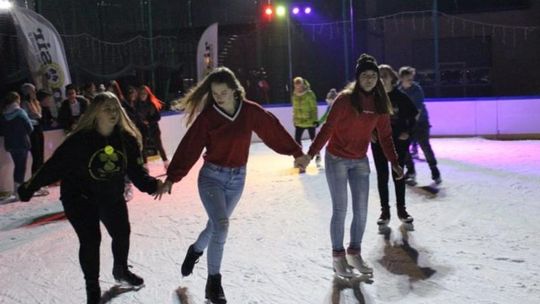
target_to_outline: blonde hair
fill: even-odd
[[[215,102],[211,90],[211,84],[214,83],[226,84],[229,88],[233,90],[235,99],[240,100],[245,100],[245,91],[233,72],[229,69],[225,67],[218,67],[211,72],[201,81],[184,97],[179,100],[178,109],[183,110],[187,113],[187,126],[195,119],[196,115]]]
[[[77,133],[83,131],[87,131],[95,129],[97,124],[96,117],[101,107],[107,102],[113,102],[117,107],[120,114],[117,126],[120,130],[129,134],[135,138],[138,144],[139,149],[142,150],[142,136],[134,124],[129,118],[116,95],[111,92],[101,92],[96,95],[92,103],[89,104],[84,114],[80,118],[76,126],[73,131],[69,133],[68,137],[72,136]]]
[[[413,75],[413,77],[416,73],[416,69],[412,67],[408,66],[404,66],[399,69],[399,73],[398,71],[400,77],[411,75]]]
[[[389,65],[385,64],[381,64],[380,66],[379,64],[379,72],[380,74],[387,73],[391,78],[391,84],[394,85],[398,82],[399,78],[397,72]]]
[[[301,82],[304,86],[304,88],[306,91],[311,89],[310,87],[310,83],[304,78],[297,76],[299,77],[295,77],[293,81],[293,84]]]

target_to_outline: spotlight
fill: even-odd
[[[310,14],[312,11],[311,7],[307,7],[304,9],[304,13],[306,14]]]
[[[281,17],[285,15],[286,13],[286,8],[283,6],[278,6],[276,10],[276,14]]]
[[[300,12],[300,9],[298,7],[294,7],[292,11],[293,14],[296,15]]]
[[[267,7],[265,10],[265,14],[268,16],[271,16],[273,13],[273,9],[271,7]]]
[[[9,1],[5,0],[0,0],[0,9],[4,10],[8,10],[12,8],[13,8],[13,4]]]

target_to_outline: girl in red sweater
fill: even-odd
[[[193,123],[179,145],[168,168],[165,189],[169,190],[173,183],[180,181],[190,170],[205,149],[203,156],[205,161],[199,173],[198,187],[201,200],[209,218],[206,228],[202,231],[195,243],[190,246],[182,266],[182,273],[185,277],[191,274],[195,264],[203,253],[204,249],[208,247],[208,277],[206,287],[206,298],[213,303],[226,303],[226,299],[222,288],[220,270],[224,247],[227,237],[230,217],[241,196],[245,181],[246,167],[252,130],[271,148],[281,154],[294,156],[299,166],[305,167],[310,160],[302,152],[301,148],[280,123],[279,120],[256,103],[246,100],[244,90],[235,76],[228,68],[220,67],[213,71],[192,90],[181,102],[181,106],[186,112],[188,124]]]
[[[366,153],[369,146],[372,132],[376,130],[383,150],[386,157],[392,164],[392,168],[398,177],[402,179],[403,171],[399,165],[397,156],[392,139],[392,131],[390,123],[391,103],[380,80],[378,67],[374,58],[366,54],[362,54],[357,62],[355,75],[356,81],[347,87],[336,99],[331,109],[326,122],[312,144],[308,153],[309,157],[313,158],[329,140],[325,158],[326,174],[331,196],[333,209],[331,224],[331,238],[333,250],[333,264],[336,274],[343,276],[352,276],[351,266],[355,268],[362,273],[372,273],[372,269],[363,260],[361,254],[361,243],[366,223],[370,168]],[[346,252],[343,245],[345,219],[347,208],[347,183],[350,187],[352,196],[353,219],[350,230],[350,243]]]

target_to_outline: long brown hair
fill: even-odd
[[[379,76],[375,88],[373,89],[375,110],[377,114],[392,114],[393,112],[390,99],[384,89],[384,86]],[[362,102],[359,102],[361,92],[363,92],[358,80],[350,83],[339,93],[346,95],[350,95],[350,100],[353,107],[359,113],[363,112]]]
[[[93,102],[89,104],[84,114],[80,118],[76,126],[73,131],[69,133],[68,137],[82,131],[86,131],[96,129],[97,120],[96,119],[98,112],[104,103],[110,101],[114,102],[120,114],[120,117],[117,126],[121,132],[126,132],[135,138],[136,138],[139,148],[142,149],[142,136],[134,124],[129,118],[116,95],[111,92],[101,92],[95,96]]]
[[[180,99],[178,108],[185,111],[187,114],[187,126],[194,120],[196,115],[206,108],[207,106],[212,105],[215,101],[212,95],[211,88],[211,83],[216,83],[225,84],[234,91],[234,95],[237,100],[241,100],[245,99],[245,91],[233,72],[229,69],[225,67],[218,67],[210,73],[192,89],[190,91],[186,96]]]

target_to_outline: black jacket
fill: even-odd
[[[122,101],[121,104],[124,109],[125,109],[126,113],[128,116],[138,129],[141,134],[145,133],[147,128],[146,126],[141,119],[138,114],[135,106],[138,105],[132,106],[129,102],[125,101]]]
[[[62,102],[58,115],[58,122],[62,128],[68,131],[72,131],[73,127],[78,121],[81,115],[85,112],[88,105],[86,100],[83,98],[77,97],[77,101],[80,107],[80,114],[76,116],[73,116],[71,110],[70,101],[67,99]]]
[[[38,171],[34,176],[18,190],[22,200],[28,198],[41,187],[52,183],[61,180],[61,195],[60,199],[64,202],[82,198],[97,203],[123,200],[124,186],[124,178],[126,173],[139,190],[151,194],[157,190],[157,180],[149,175],[143,164],[142,157],[135,138],[128,134],[115,130],[109,137],[105,137],[93,130],[79,132],[67,138],[58,148],[51,157]]]
[[[136,105],[136,111],[141,121],[145,122],[149,125],[157,125],[159,120],[161,119],[161,115],[160,113],[154,106],[151,102],[147,101],[146,102],[138,101]]]
[[[394,113],[391,117],[391,124],[394,138],[398,137],[403,132],[411,133],[412,129],[416,122],[416,117],[418,113],[418,110],[411,99],[404,93],[396,87],[392,91],[387,94],[391,101]]]

